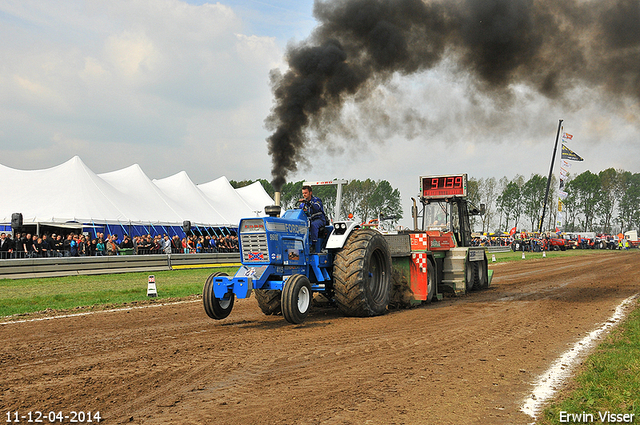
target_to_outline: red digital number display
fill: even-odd
[[[467,181],[466,174],[461,175],[431,176],[421,178],[421,190],[423,198],[447,198],[455,196],[467,196]]]

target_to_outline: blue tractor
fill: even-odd
[[[348,316],[374,316],[386,313],[390,295],[392,266],[389,246],[383,235],[375,229],[361,228],[352,221],[337,221],[322,232],[316,246],[310,247],[308,219],[302,209],[287,210],[280,216],[280,206],[265,207],[267,217],[241,219],[238,232],[242,265],[232,278],[217,272],[208,277],[203,290],[203,304],[207,315],[214,319],[224,319],[230,314],[236,298],[246,298],[254,294],[263,313],[267,315],[280,314],[290,323],[297,324],[304,321],[310,310],[314,293],[322,294]]]

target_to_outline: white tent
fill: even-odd
[[[206,225],[212,225],[213,223],[224,226],[237,226],[239,222],[234,222],[229,218],[224,217],[218,210],[214,204],[191,180],[184,170],[172,176],[158,180],[154,179],[153,182],[162,192],[185,209],[189,211],[190,217],[188,220],[195,224]]]
[[[76,221],[81,223],[95,221],[114,224],[123,222],[138,221],[143,219],[132,206],[127,197],[96,175],[76,156],[64,163],[48,169],[27,171],[17,170],[4,166],[0,166],[0,179],[6,183],[4,187],[0,213],[1,222],[10,222],[12,213],[22,213],[24,223],[60,222]]]
[[[0,179],[6,183],[0,205],[0,223],[9,224],[13,213],[22,213],[24,224],[56,224],[60,226],[78,225],[141,225],[182,226],[182,221],[189,220],[196,226],[219,227],[236,227],[241,218],[254,216],[273,201],[259,183],[252,185],[250,191],[245,188],[234,190],[224,176],[197,187],[184,171],[163,179],[151,181],[137,164],[115,171],[98,175],[88,168],[79,157],[75,156],[65,163],[48,169],[36,170],[19,170],[0,165]]]
[[[264,208],[266,206],[274,204],[274,201],[266,192],[260,182],[255,182],[252,184],[235,190],[250,207],[254,214],[265,215]]]
[[[196,185],[213,203],[224,217],[238,224],[240,219],[246,217],[256,216],[256,214],[247,203],[230,184],[226,177],[223,176],[213,181],[203,184]]]
[[[146,218],[149,222],[167,225],[178,223],[182,223],[190,215],[182,207],[167,196],[147,177],[137,163],[126,168],[111,172],[97,175],[115,188],[127,195],[133,203],[137,205],[139,209],[143,210]]]

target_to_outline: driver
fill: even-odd
[[[310,233],[311,247],[314,248],[318,238],[319,229],[327,224],[327,221],[322,202],[318,197],[313,196],[312,190],[311,186],[306,185],[302,187],[302,193],[303,199],[300,199],[300,207],[305,213],[309,219],[310,223]]]

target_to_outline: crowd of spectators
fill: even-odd
[[[177,235],[170,238],[167,234],[154,236],[148,235],[131,237],[125,234],[120,241],[117,234],[107,235],[97,232],[94,238],[72,232],[66,235],[54,234],[33,235],[29,233],[0,233],[0,259],[19,258],[69,257],[90,256],[123,255],[165,254],[176,253],[201,253],[238,252],[238,241],[236,235],[216,236],[200,236],[192,235],[181,238]]]
[[[513,237],[474,237],[471,242],[471,246],[510,246],[514,240]]]

